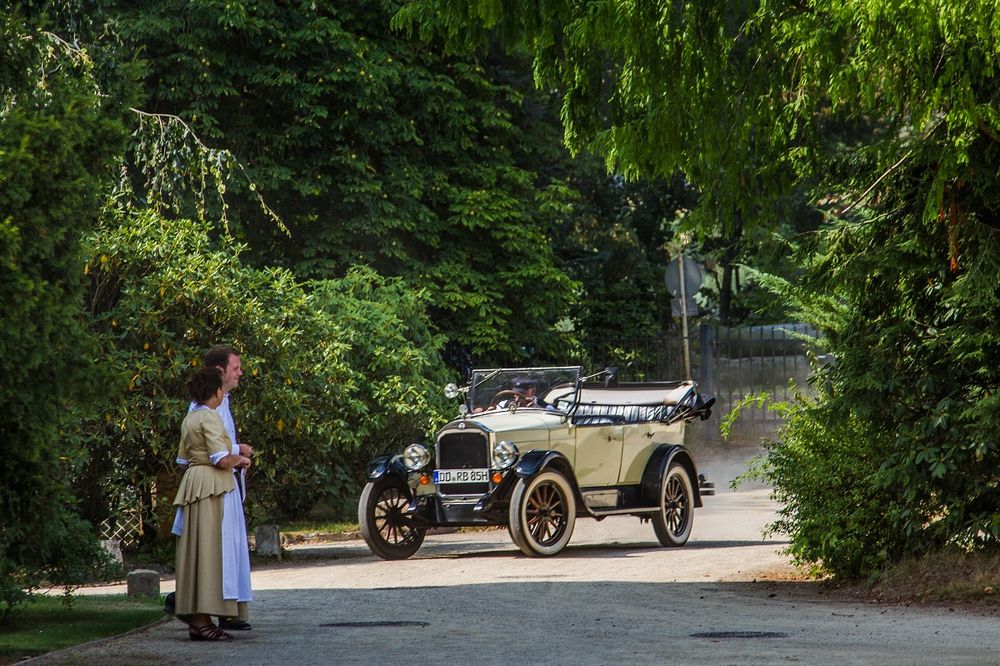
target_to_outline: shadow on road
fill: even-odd
[[[56,654],[37,663],[64,664],[275,664],[379,664],[427,660],[464,664],[656,664],[775,663],[779,662],[876,664],[949,663],[993,663],[1000,649],[994,618],[959,616],[942,609],[918,609],[851,604],[824,596],[819,583],[698,583],[538,580],[512,566],[501,581],[451,585],[445,569],[432,580],[399,580],[397,585],[361,588],[342,587],[330,573],[317,572],[314,589],[260,589],[253,606],[253,631],[241,633],[224,645],[192,644],[179,621],[156,625],[143,632]]]

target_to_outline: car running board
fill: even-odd
[[[595,518],[602,518],[607,516],[620,515],[626,515],[648,513],[655,513],[659,511],[659,507],[654,506],[652,507],[638,507],[626,508],[604,509],[592,509],[587,507],[588,512]]]
[[[624,515],[644,513],[654,513],[660,510],[658,506],[646,507],[619,507],[620,492],[616,490],[604,490],[596,491],[582,491],[581,495],[584,500],[583,505],[590,514],[595,517],[601,517],[615,515]],[[704,474],[698,474],[698,489],[700,496],[715,496],[715,484],[707,480]]]

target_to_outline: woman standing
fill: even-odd
[[[226,495],[235,491],[232,469],[250,466],[249,458],[231,452],[231,443],[216,409],[221,403],[224,395],[221,369],[208,366],[198,371],[188,384],[189,393],[197,405],[182,422],[178,458],[187,460],[188,464],[173,504],[179,507],[175,524],[181,534],[177,544],[175,610],[178,618],[188,623],[190,640],[227,641],[233,637],[212,623],[211,616],[235,617],[245,621],[248,617],[247,604],[234,598],[224,598],[223,588],[224,572],[223,524]]]

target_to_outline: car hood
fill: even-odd
[[[445,429],[453,429],[464,421],[467,427],[471,426],[495,433],[520,433],[518,438],[520,442],[539,441],[548,441],[550,430],[561,427],[565,427],[565,415],[559,412],[555,412],[538,409],[526,408],[512,412],[504,410],[499,410],[471,415],[464,419],[458,419],[448,424]]]

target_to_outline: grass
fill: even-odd
[[[304,520],[290,521],[286,523],[279,523],[279,528],[282,534],[289,535],[318,534],[337,534],[358,532],[359,526],[357,522],[337,521],[325,521],[309,520]]]
[[[102,638],[117,635],[148,624],[164,617],[162,596],[134,598],[122,595],[73,596],[70,607],[64,603],[64,597],[51,595],[39,595],[23,605],[0,628],[0,664],[10,664],[25,658],[39,655]]]
[[[345,514],[343,510],[338,511],[331,507],[321,503],[314,507],[307,516],[296,520],[269,520],[265,519],[258,521],[262,524],[271,523],[277,524],[282,535],[293,542],[309,540],[322,535],[355,535],[359,529],[357,521],[343,520]]]

